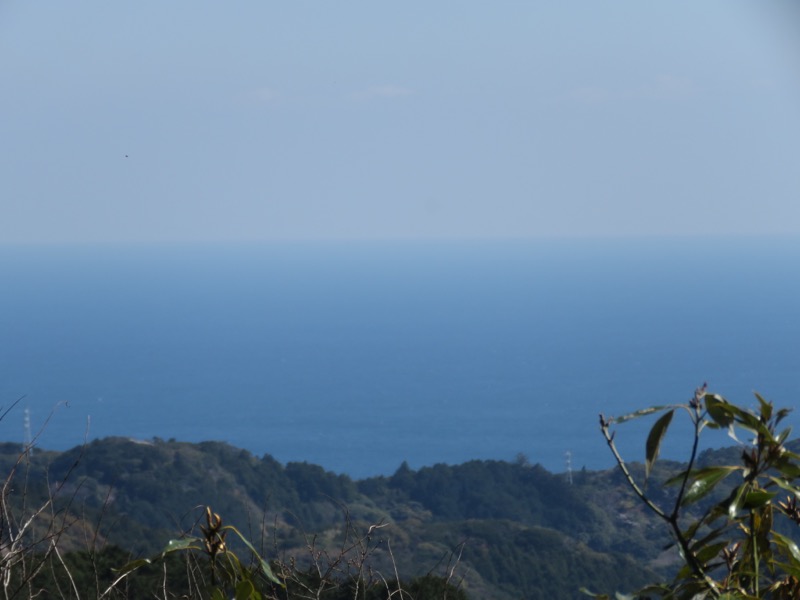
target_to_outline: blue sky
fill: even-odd
[[[81,1],[67,3],[6,0],[0,6],[0,242],[134,242],[311,239],[439,239],[508,237],[800,233],[800,13],[790,1],[747,2],[736,0],[649,2],[327,2]]]

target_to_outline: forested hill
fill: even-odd
[[[136,557],[157,553],[168,540],[197,527],[207,505],[263,548],[267,558],[295,558],[300,563],[311,560],[309,548],[334,550],[348,531],[360,535],[372,529],[370,559],[376,569],[395,570],[408,579],[429,573],[454,575],[471,599],[576,598],[582,585],[600,591],[627,590],[654,578],[653,570],[663,569],[678,559],[672,551],[661,552],[668,541],[663,531],[639,505],[616,470],[575,472],[571,480],[529,462],[473,461],[456,466],[440,465],[413,470],[404,464],[391,476],[355,481],[307,463],[281,464],[269,456],[259,457],[221,442],[195,444],[157,440],[145,442],[110,437],[61,453],[38,450],[16,467],[14,501],[31,503],[50,494],[56,495],[59,519],[69,526],[60,542],[67,552],[117,546]],[[10,473],[20,455],[17,444],[0,445],[3,473]],[[658,482],[680,466],[665,461],[653,477],[651,493],[658,495]]]

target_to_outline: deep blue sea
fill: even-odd
[[[260,455],[269,453],[282,462],[307,461],[356,477],[393,473],[404,460],[413,468],[478,459],[513,459],[519,453],[555,472],[565,471],[568,451],[574,468],[610,468],[613,461],[598,431],[598,412],[616,416],[652,404],[686,402],[701,383],[735,401],[750,403],[755,389],[780,406],[793,406],[800,395],[800,238],[691,238],[477,242],[292,243],[239,245],[63,246],[0,246],[0,404],[7,407],[21,395],[26,398],[0,422],[0,439],[22,442],[25,407],[39,446],[63,450],[89,439],[115,435],[141,439],[222,440]],[[645,425],[622,425],[616,439],[631,458],[643,457]],[[676,428],[677,442],[664,450],[667,456],[680,459],[686,431]],[[708,443],[723,446],[733,441],[718,435]]]

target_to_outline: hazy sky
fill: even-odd
[[[0,242],[234,240],[344,238],[441,238],[578,235],[729,233],[800,233],[800,13],[791,0],[581,1],[306,2],[163,0],[66,2],[2,0],[0,14]]]

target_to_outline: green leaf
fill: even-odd
[[[705,394],[706,409],[709,415],[716,424],[723,428],[729,427],[733,423],[736,410],[733,406],[720,396],[715,394]]]
[[[777,545],[786,551],[789,556],[797,562],[800,563],[800,549],[796,543],[792,540],[774,531],[772,533],[773,539]]]
[[[188,537],[187,538],[170,540],[162,551],[159,557],[162,558],[167,554],[175,551],[186,550],[198,550],[202,549],[198,538]],[[120,569],[114,571],[119,573],[125,575],[145,565],[152,564],[153,559],[141,558],[128,563]]]
[[[782,489],[788,492],[792,495],[800,499],[800,490],[794,485],[780,478],[769,476],[769,480]]]
[[[186,537],[188,538],[174,539],[170,540],[162,551],[162,556],[172,552],[184,550],[199,550],[203,549],[201,540],[199,538],[191,537]]]
[[[274,574],[270,566],[260,555],[248,539],[244,536],[233,526],[228,525],[224,529],[233,531],[250,550],[259,562],[262,571],[266,578],[277,585],[283,586],[283,584]]]
[[[749,509],[761,507],[769,503],[777,494],[777,492],[766,491],[762,489],[756,489],[745,494],[743,504],[744,507]]]
[[[800,465],[796,462],[797,458],[793,457],[787,452],[782,455],[778,460],[776,460],[773,466],[778,471],[787,479],[795,479],[800,477]]]
[[[767,421],[772,418],[773,411],[773,407],[772,403],[767,401],[759,394],[755,392],[755,395],[759,403],[761,416]]]
[[[796,563],[786,563],[775,561],[774,564],[776,568],[784,572],[785,574],[790,575],[800,580],[800,566]]]
[[[672,477],[665,481],[662,485],[665,487],[671,486],[677,484],[682,483],[687,476],[687,471],[685,470],[680,472],[676,475]],[[695,471],[690,474],[694,475]]]
[[[673,418],[675,409],[672,409],[659,418],[652,428],[647,438],[646,447],[645,477],[647,480],[660,451],[661,443]]]
[[[785,429],[778,435],[777,439],[777,443],[781,445],[784,443],[791,433],[792,429],[791,430],[791,427]]]
[[[699,552],[701,548],[705,547],[720,536],[728,531],[727,525],[715,529],[706,535],[701,539],[693,543],[689,548],[694,552]],[[698,522],[697,525],[700,526],[703,522]],[[694,529],[696,531],[699,527]]]
[[[673,409],[674,405],[664,405],[660,406],[656,406],[647,408],[619,417],[613,418],[614,423],[622,423],[626,421],[660,412],[667,409]]]
[[[747,493],[750,488],[750,482],[744,482],[736,489],[732,495],[733,499],[728,506],[728,515],[731,519],[735,519],[738,513],[742,510]]]
[[[142,558],[143,559],[138,559],[128,563],[119,569],[112,569],[115,573],[119,573],[121,575],[126,575],[135,570],[141,567],[152,563],[150,559]]]
[[[739,411],[739,418],[738,425],[743,428],[753,433],[762,435],[765,439],[769,440],[773,438],[772,432],[770,432],[768,427],[763,423],[761,421],[759,417],[749,412],[743,411]]]
[[[215,588],[212,592],[210,598],[210,600],[226,600],[224,592],[219,588]]]
[[[704,565],[719,555],[722,550],[728,546],[728,542],[724,541],[708,546],[702,548],[696,551],[695,555],[700,563]]]
[[[235,594],[235,600],[255,600],[257,592],[251,581],[245,580],[238,583],[236,587]]]
[[[697,501],[705,496],[712,491],[717,484],[733,472],[739,469],[739,467],[728,466],[726,467],[711,467],[694,472],[690,475],[694,480],[687,490],[681,502],[682,505],[688,505]]]

